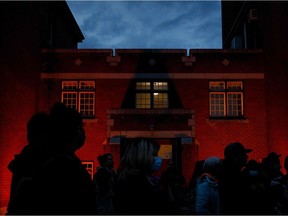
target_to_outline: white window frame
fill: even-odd
[[[209,81],[209,116],[212,118],[244,118],[244,94],[243,81]],[[230,98],[231,95],[235,97]]]
[[[68,107],[76,109],[81,115],[84,118],[91,118],[95,117],[95,81],[87,80],[80,80],[82,81],[74,80],[68,80],[66,81],[62,81],[62,86],[61,101]],[[88,97],[81,97],[84,95],[88,95]],[[69,97],[69,95],[73,95],[73,97]]]

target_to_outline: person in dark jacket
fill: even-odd
[[[82,164],[81,160],[76,156],[75,152],[83,146],[86,138],[82,120],[80,113],[73,109],[68,108],[62,103],[56,103],[52,108],[50,114],[52,124],[51,141],[49,149],[51,153],[49,159],[44,162],[33,178],[34,196],[34,203],[32,214],[69,215],[97,214],[96,190],[92,179],[88,172]]]
[[[51,123],[50,118],[48,114],[43,112],[38,112],[31,117],[27,124],[27,138],[28,144],[24,146],[24,147],[20,153],[15,155],[15,158],[9,163],[8,168],[12,173],[12,176],[10,192],[10,197],[7,209],[7,214],[11,215],[14,214],[29,214],[31,206],[32,198],[32,177],[39,168],[41,163],[48,158],[47,152],[45,150],[49,144],[49,140],[51,129]]]
[[[97,171],[93,178],[94,180],[95,185],[97,189],[98,197],[97,195],[98,205],[98,213],[101,214],[113,214],[114,212],[113,201],[115,185],[118,175],[115,171],[114,168],[114,164],[113,157],[111,153],[106,153],[97,157],[100,165],[101,166],[97,168]]]
[[[219,173],[218,180],[219,178],[219,192],[222,205],[222,214],[235,215],[240,214],[245,215],[249,211],[247,208],[247,201],[246,197],[248,193],[248,186],[244,183],[246,182],[243,175],[241,171],[248,161],[248,157],[247,153],[249,153],[253,150],[247,149],[239,142],[234,142],[227,145],[224,150],[224,160],[222,160],[222,167]]]

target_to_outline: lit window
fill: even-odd
[[[243,117],[243,82],[241,81],[213,81],[209,82],[209,104],[210,116],[213,117]]]
[[[136,108],[141,109],[148,109],[153,108],[164,109],[168,108],[168,83],[166,82],[136,82]]]
[[[62,94],[61,101],[68,107],[76,109],[80,113],[82,117],[94,117],[95,113],[95,82],[93,81],[63,81],[62,84]]]

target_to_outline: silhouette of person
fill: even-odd
[[[286,172],[285,177],[286,182],[288,185],[288,156],[286,156],[284,162],[284,168]]]
[[[281,187],[280,192],[276,195],[278,195],[276,200],[276,204],[274,208],[274,214],[288,215],[288,156],[286,156],[284,162],[284,168],[286,171],[286,173],[283,178],[280,182],[281,182]],[[280,175],[281,177],[281,174]]]
[[[83,146],[86,138],[81,116],[77,111],[66,107],[63,103],[56,103],[51,109],[50,113],[52,125],[51,138],[51,142],[49,146],[50,158],[43,163],[33,179],[34,193],[33,214],[49,214],[51,215],[56,214],[60,215],[65,214],[97,214],[96,190],[92,179],[80,160],[75,154],[75,151]]]
[[[176,168],[173,160],[172,159],[168,161],[168,165],[166,170],[164,170],[161,176],[160,181],[161,189],[165,203],[170,214],[180,214],[180,207],[184,204],[183,201],[186,184],[185,186],[185,179],[182,175]]]
[[[246,149],[240,142],[234,142],[227,145],[224,150],[224,158],[222,161],[222,167],[219,173],[219,189],[220,197],[222,205],[222,214],[228,214],[232,215],[239,214],[247,214],[247,204],[246,199],[248,187],[245,183],[244,177],[241,171],[247,162],[248,161],[248,157],[247,153],[251,153],[252,149]]]
[[[160,148],[160,145],[156,142],[152,140],[151,141],[153,144],[153,162],[151,170],[151,176],[150,178],[153,183],[157,185],[157,187],[160,187],[160,174],[159,174],[162,164],[162,158],[158,156]]]
[[[164,214],[163,202],[153,183],[150,178],[153,161],[153,144],[150,139],[142,138],[137,138],[128,144],[128,145],[122,158],[121,159],[119,167],[119,177],[116,185],[114,205],[116,214],[147,214],[145,215],[154,214]]]
[[[9,163],[8,168],[13,174],[12,176],[10,192],[10,197],[7,209],[7,214],[29,214],[31,206],[32,199],[31,195],[32,185],[32,177],[37,170],[39,169],[39,165],[48,157],[45,150],[49,144],[49,139],[51,131],[51,123],[50,118],[48,114],[43,112],[37,112],[31,117],[26,126],[27,130],[27,139],[28,143],[22,150],[20,154],[16,154],[14,159]]]
[[[101,214],[112,214],[114,211],[113,205],[113,201],[115,185],[118,175],[115,171],[114,168],[114,164],[113,157],[111,153],[107,153],[102,155],[98,156],[98,160],[100,165],[101,166],[97,168],[97,172],[94,176],[94,182],[98,191],[98,213]]]
[[[272,212],[269,214],[275,214],[275,206],[278,201],[278,200],[281,195],[283,190],[283,186],[285,183],[285,179],[284,175],[281,170],[281,166],[280,161],[281,154],[277,154],[276,152],[270,152],[262,161],[262,165],[265,175],[265,180],[267,187],[269,191],[270,203],[270,208]]]
[[[245,184],[247,184],[247,193],[246,198],[247,202],[247,213],[255,215],[271,214],[270,199],[266,184],[265,183],[263,170],[260,163],[259,164],[256,160],[250,159],[247,163],[242,171],[243,177],[244,175]]]
[[[218,187],[218,180],[216,176],[217,176],[222,164],[222,160],[219,158],[214,156],[208,158],[204,161],[203,166],[204,173],[200,176],[197,178],[196,189],[196,195],[195,210],[196,214],[203,215],[209,214],[218,215],[222,213],[221,208],[221,204],[219,192]]]
[[[284,175],[281,170],[282,167],[281,166],[280,160],[281,154],[278,154],[274,152],[270,152],[267,156],[268,157],[264,158],[262,163],[263,165],[264,170],[266,173],[268,179],[272,185],[275,184],[279,184],[283,181],[284,177]]]

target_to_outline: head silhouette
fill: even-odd
[[[35,114],[34,114],[28,122],[26,128],[27,126],[27,138],[29,145],[36,147],[42,147],[46,146],[49,142],[51,133],[51,122],[50,118],[48,114],[43,112],[39,112]]]
[[[66,107],[63,103],[57,102],[51,109],[50,115],[53,127],[52,134],[53,142],[57,145],[64,150],[70,151],[74,152],[83,146],[86,138],[82,120],[80,113],[74,109]]]
[[[114,167],[114,163],[112,154],[110,153],[106,153],[104,154],[97,157],[99,158],[97,158],[100,165],[103,166],[110,168],[113,168]]]
[[[224,152],[225,160],[229,162],[232,165],[239,168],[243,168],[247,162],[248,161],[248,157],[247,153],[249,153],[253,150],[251,149],[246,149],[241,143],[237,142],[234,142],[229,144],[225,147]]]

